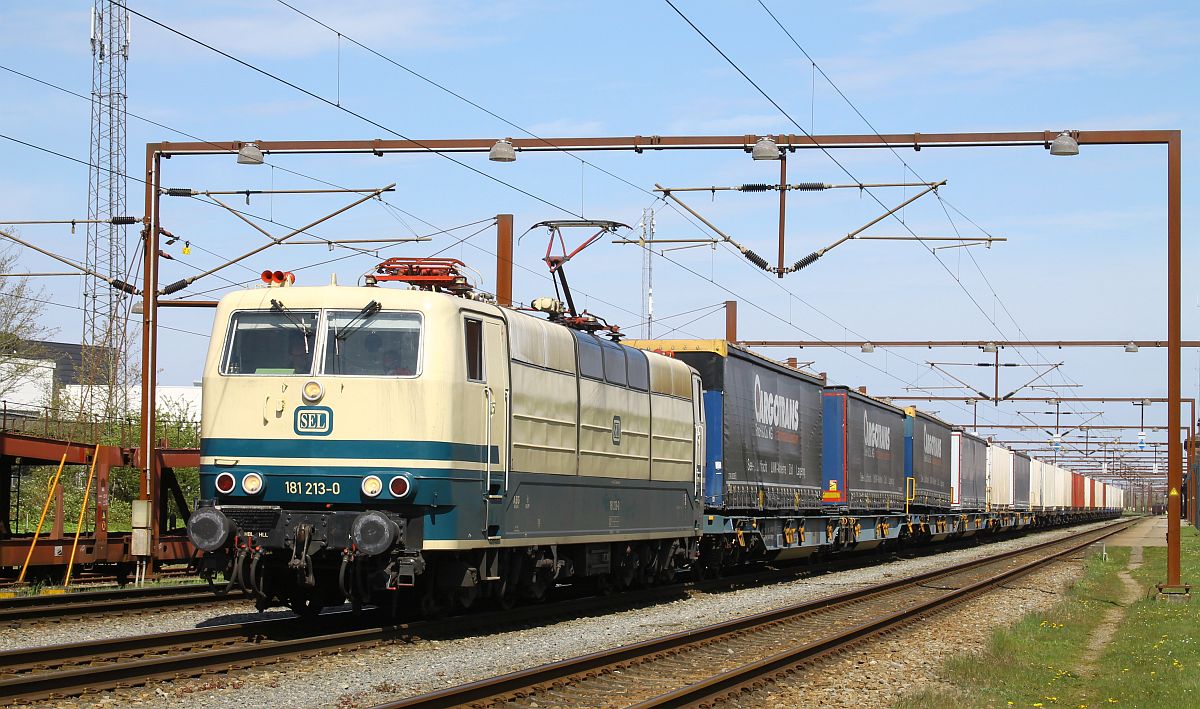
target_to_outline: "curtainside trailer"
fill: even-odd
[[[962,431],[953,431],[951,437],[951,481],[953,508],[964,510],[983,510],[987,500],[986,477],[987,473],[988,443],[983,439]]]
[[[1026,510],[1030,509],[1031,477],[1031,459],[1023,453],[1015,452],[1013,456],[1013,508],[1019,510]]]
[[[905,509],[905,484],[904,439],[906,415],[904,411],[846,387],[826,387],[823,393],[823,446],[822,469],[823,473],[822,502],[827,511],[901,511]]]
[[[905,459],[906,499],[916,509],[931,511],[944,511],[951,507],[951,442],[952,426],[913,407],[906,410],[905,431]]]
[[[701,378],[706,416],[706,461],[704,486],[705,508],[712,512],[817,510],[820,506],[822,433],[821,424],[821,379],[769,360],[724,340],[667,340],[659,341],[632,341],[632,346],[663,351],[694,368]]]
[[[989,449],[988,484],[988,505],[990,509],[1008,510],[1012,508],[1014,503],[1013,486],[1013,454],[1011,450],[998,445],[992,444]]]

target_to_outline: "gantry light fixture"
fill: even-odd
[[[869,342],[864,342],[860,347],[861,353],[872,353],[876,350],[873,344]]]
[[[1050,154],[1054,156],[1073,156],[1079,154],[1079,145],[1076,139],[1071,135],[1069,131],[1062,131],[1053,141],[1050,146]]]
[[[1128,353],[1135,353],[1139,351],[1138,347],[1135,343],[1131,341],[1124,346],[1124,351]]]
[[[761,137],[755,144],[752,150],[752,158],[755,160],[780,160],[780,151],[775,141],[767,137]]]
[[[256,143],[252,142],[248,142],[242,144],[238,151],[237,164],[260,165],[264,163],[264,157],[262,152]]]
[[[505,138],[497,141],[490,149],[488,155],[488,160],[496,162],[514,162],[516,159],[516,153],[510,139]]]
[[[988,342],[982,346],[983,352],[988,353],[996,353],[998,350],[998,345],[994,342]]]

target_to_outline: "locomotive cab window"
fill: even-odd
[[[230,321],[229,332],[220,370],[222,374],[243,375],[307,375],[312,373],[316,340],[318,312],[314,311],[295,311],[283,309],[268,311],[246,311],[234,313]]]
[[[467,379],[471,381],[480,382],[484,381],[483,338],[483,323],[479,320],[467,318],[464,321],[464,333]]]
[[[329,375],[388,376],[412,377],[419,373],[422,320],[420,314],[409,312],[372,312],[365,311],[329,311],[325,349],[324,372]]]

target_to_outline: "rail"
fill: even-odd
[[[624,698],[633,699],[638,689],[628,683],[641,681],[643,702],[630,704],[640,707],[708,705],[719,695],[736,693],[774,672],[781,672],[862,639],[896,627],[939,608],[958,603],[1015,576],[1026,573],[1125,528],[1129,523],[1118,522],[1105,528],[1016,550],[841,594],[675,634],[379,705],[376,709],[431,708],[499,704],[519,697],[524,704],[541,703],[540,697],[559,707],[566,695],[574,706],[588,706],[619,690]],[[1008,566],[1001,571],[916,604],[900,604],[898,594],[912,594],[933,581],[998,564]],[[808,622],[804,633],[789,633],[780,644],[787,650],[742,664],[741,658],[753,655],[763,636],[799,619]],[[841,631],[830,632],[826,622],[833,613],[849,611],[848,618],[862,615],[868,601],[876,601],[882,611]],[[692,651],[701,656],[687,667],[703,677],[689,682],[680,657]],[[648,695],[645,686],[684,685],[659,696]],[[711,673],[726,656],[738,665],[733,668]],[[1033,554],[1041,557],[1012,567],[1014,558]],[[817,639],[796,646],[795,638],[809,634]],[[660,673],[642,668],[657,664]],[[719,648],[705,655],[703,649]]]

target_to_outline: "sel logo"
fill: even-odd
[[[333,411],[327,406],[302,406],[295,409],[294,428],[296,434],[306,436],[322,436],[329,435],[332,431]]]

